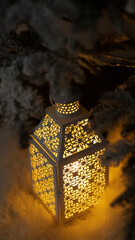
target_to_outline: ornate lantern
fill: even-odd
[[[102,136],[93,129],[90,121],[88,112],[84,107],[79,104],[79,100],[80,94],[74,92],[74,90],[71,90],[64,104],[62,98],[62,94],[56,94],[51,96],[56,106],[51,106],[46,109],[44,117],[37,127],[35,128],[29,148],[31,169],[31,174],[34,194],[35,193],[41,201],[56,218],[60,222],[64,223],[88,210],[92,206],[94,206],[98,202],[104,191],[108,177],[108,169],[100,165],[100,157],[104,152],[106,143]]]

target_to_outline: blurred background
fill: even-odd
[[[80,239],[126,239],[135,239],[135,164],[135,36],[135,0],[91,0],[87,1],[77,0],[1,0],[0,7],[0,127],[1,131],[0,138],[0,185],[1,189],[0,200],[0,240],[31,239]],[[56,89],[60,92],[71,85],[80,86],[82,93],[81,104],[88,110],[95,129],[99,131],[109,141],[109,146],[102,159],[103,163],[109,165],[110,171],[110,183],[100,204],[93,209],[84,219],[77,219],[74,223],[64,226],[58,226],[47,211],[35,197],[32,192],[28,154],[30,135],[44,116],[45,108],[51,104],[49,99],[50,91]]]

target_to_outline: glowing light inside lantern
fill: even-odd
[[[104,149],[103,149],[91,155],[88,155],[72,163],[66,164],[63,169],[64,192],[64,198],[65,208],[64,215],[65,213],[65,218],[69,218],[73,216],[75,213],[79,213],[86,210],[87,209],[91,206],[92,206],[98,203],[99,197],[101,197],[104,191],[105,185],[105,167],[101,167],[100,160],[100,155],[102,155],[104,151]]]
[[[65,145],[64,143],[65,149],[63,154],[63,158],[65,158],[74,154],[90,147],[90,145],[97,144],[95,143],[100,143],[103,141],[95,134],[94,129],[92,132],[91,129],[90,123],[88,118],[82,120],[77,122],[77,124],[73,124],[73,123],[65,128]]]
[[[60,127],[47,113],[42,124],[42,126],[37,129],[33,134],[37,136],[39,140],[43,139],[43,143],[54,155],[55,156],[57,157],[58,156],[59,142],[58,134],[60,133]]]
[[[65,104],[55,103],[56,108],[57,112],[61,113],[62,114],[72,114],[78,111],[79,109],[79,105],[80,107],[79,102],[80,101],[77,101],[73,103]]]
[[[56,215],[55,204],[55,199],[54,182],[54,178],[53,167],[48,161],[39,151],[33,144],[30,144],[29,149],[31,156],[32,177],[33,183],[33,189],[35,193],[36,194],[38,195],[43,204],[45,204],[49,209],[53,215]]]

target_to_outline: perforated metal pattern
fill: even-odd
[[[65,158],[74,154],[90,147],[90,145],[98,143],[100,143],[103,141],[99,138],[98,134],[97,136],[93,130],[91,133],[91,128],[90,123],[88,119],[83,119],[85,120],[78,121],[77,124],[72,124],[68,126],[66,126],[65,131],[65,138],[64,149],[63,158]]]
[[[42,124],[42,127],[39,127],[34,133],[40,141],[42,139],[44,140],[43,143],[54,155],[56,157],[58,156],[59,142],[59,138],[58,134],[60,133],[60,127],[47,113]]]
[[[45,204],[52,213],[54,215],[56,215],[55,204],[55,200],[54,181],[54,176],[53,167],[48,161],[39,151],[33,144],[30,144],[29,150],[30,152],[30,158],[32,170],[33,189],[34,191],[38,196],[41,200],[43,204]]]
[[[72,114],[78,111],[79,109],[79,101],[77,101],[72,103],[66,104],[55,103],[56,108],[57,112],[61,113],[62,114]]]
[[[105,167],[101,167],[100,161],[100,157],[98,156],[102,155],[105,149],[98,151],[91,155],[88,155],[75,161],[75,162],[67,164],[63,167],[63,177],[64,199],[65,210],[64,214],[66,219],[67,219],[74,216],[74,214],[82,212],[89,208],[91,206],[95,205],[103,194],[106,182],[105,181]]]

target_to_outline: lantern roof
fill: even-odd
[[[45,116],[36,128],[35,128],[33,136],[34,140],[44,149],[44,151],[48,152],[51,158],[53,158],[55,162],[68,161],[72,160],[72,158],[81,157],[82,152],[84,151],[88,153],[104,147],[105,141],[101,135],[94,130],[91,123],[89,119],[89,113],[84,107],[80,105],[80,108],[77,114],[71,116],[70,114],[65,117],[61,116],[61,114],[58,114],[54,106],[49,106],[51,107],[46,108],[46,112]]]

